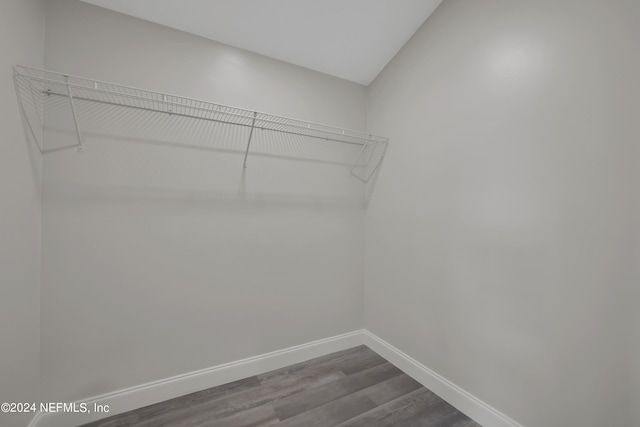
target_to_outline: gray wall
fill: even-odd
[[[39,357],[40,229],[41,225],[40,190],[41,157],[34,145],[26,143],[13,82],[13,66],[19,63],[42,66],[44,58],[44,4],[39,0],[5,0],[0,3],[0,127],[2,134],[0,146],[0,324],[3,328],[0,349],[0,402],[26,402],[37,401],[39,386]],[[25,425],[30,415],[16,416],[0,414],[0,425],[9,427]]]
[[[44,164],[43,235],[42,352],[43,395],[54,402],[83,398],[324,338],[363,327],[364,233],[363,185],[350,177],[344,165],[282,158],[277,155],[250,155],[246,175],[242,171],[242,153],[218,147],[209,150],[205,129],[194,123],[176,131],[165,118],[147,130],[155,137],[118,138],[87,132],[85,152],[63,151],[47,155]],[[47,2],[46,66],[50,69],[356,129],[365,129],[365,87],[75,1],[62,0]],[[285,143],[294,157],[315,158],[299,151],[322,149],[315,145],[297,145],[292,141],[267,141],[259,134],[254,151]],[[181,148],[162,140],[169,133],[182,131],[202,139],[197,147]],[[47,145],[75,138],[52,127],[47,133]],[[138,116],[126,113],[118,126]],[[336,150],[337,164],[348,154]],[[93,118],[99,128],[103,117]]]
[[[625,309],[638,303],[624,303],[634,278],[632,250],[636,219],[631,214],[637,191],[637,155],[633,154],[639,138],[638,3],[630,1],[568,0],[516,2],[508,0],[446,0],[374,82],[370,89],[367,120],[370,132],[388,135],[392,141],[366,214],[365,327],[461,387],[529,427],[640,425],[630,420],[630,337],[636,331]]]

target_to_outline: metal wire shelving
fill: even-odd
[[[27,132],[43,154],[73,148],[83,151],[86,130],[83,122],[93,106],[99,105],[123,113],[123,109],[134,112],[167,116],[174,122],[181,119],[203,121],[212,126],[241,128],[246,131],[237,133],[245,139],[243,147],[244,157],[243,166],[247,168],[247,158],[254,148],[256,131],[287,137],[289,141],[323,141],[330,143],[348,144],[353,147],[354,158],[350,166],[350,174],[365,182],[369,181],[381,163],[388,144],[387,138],[352,130],[218,104],[206,101],[147,90],[30,67],[15,66],[14,76],[19,104]],[[47,117],[48,105],[64,105],[66,119],[76,135],[73,142],[50,148],[45,148],[43,126],[52,118]]]

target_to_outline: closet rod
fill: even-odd
[[[277,130],[260,126],[253,126],[253,128],[263,131],[269,131],[323,140],[361,146],[365,146],[365,143],[349,141],[327,137],[310,135],[284,130]],[[170,115],[207,121],[236,126],[251,128],[253,125],[239,123],[204,117],[173,112],[162,112]],[[78,101],[84,101],[127,108],[157,113],[161,113],[161,111],[154,109],[129,105],[125,105],[107,101],[97,100],[82,97],[74,96],[74,99]],[[68,95],[51,91],[43,91],[42,93],[48,96],[68,97]],[[233,115],[230,113],[215,111],[217,113],[225,115]],[[192,109],[196,107],[188,107]]]
[[[198,99],[158,92],[97,80],[72,75],[64,73],[66,77],[83,81],[91,84],[83,85],[75,83],[67,83],[71,88],[144,101],[156,102],[208,112],[213,112],[250,120],[250,116],[220,110],[220,108],[237,110],[249,113],[254,112],[239,107],[217,104]],[[387,138],[380,137],[351,129],[344,129],[334,126],[256,111],[258,115],[266,117],[259,117],[258,121],[277,125],[294,127],[306,130],[331,134],[366,141],[388,142]],[[100,85],[146,93],[159,98],[138,96],[113,90],[101,89]],[[23,75],[31,80],[45,83],[65,85],[65,82],[49,78],[30,75]],[[219,108],[215,109],[201,107],[169,101],[167,97],[198,103],[212,105]],[[37,68],[18,65],[16,68],[56,75],[58,73]],[[89,98],[85,100],[93,102],[99,102]],[[341,142],[346,141],[334,139],[334,141]],[[115,105],[126,106],[118,103],[113,103]],[[196,116],[193,118],[202,118]],[[269,129],[276,131],[278,129]]]

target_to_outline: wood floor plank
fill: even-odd
[[[278,416],[281,420],[285,420],[298,414],[315,408],[329,402],[379,383],[391,378],[403,374],[400,370],[388,362],[321,386],[312,388],[303,392],[297,393],[272,404]]]
[[[371,410],[365,413],[340,424],[339,427],[369,427],[373,426],[380,427],[394,427],[416,414],[422,412],[425,408],[436,407],[441,401],[436,395],[424,388],[420,388],[403,396]]]
[[[201,403],[214,401],[223,397],[244,391],[255,389],[260,383],[256,376],[251,377],[216,387],[196,392],[190,394],[151,405],[122,414],[116,415],[84,425],[83,427],[122,427],[138,425],[148,420],[152,420],[175,410],[182,410],[196,406]]]
[[[363,393],[355,393],[343,397],[311,410],[304,412],[278,423],[276,427],[287,427],[316,426],[320,427],[331,426],[335,426],[341,422],[352,418],[376,407],[375,403],[367,396]]]
[[[409,420],[402,424],[399,424],[399,427],[437,427],[441,426],[452,427],[481,427],[481,425],[472,420],[462,413],[456,410],[447,404],[448,407],[445,412],[447,415],[434,411],[434,413],[424,413]]]
[[[287,366],[280,369],[273,370],[256,376],[262,382],[270,378],[285,375],[291,375],[310,366],[320,365],[326,363],[336,363],[346,357],[360,357],[358,356],[372,350],[363,345],[358,346],[330,354],[299,363]]]
[[[287,375],[278,375],[260,381],[260,389],[272,389],[276,390],[285,389],[293,387],[297,390],[304,386],[324,383],[323,378],[330,375],[333,380],[336,375],[342,377],[346,376],[341,370],[336,367],[329,364],[320,365],[298,370]]]
[[[447,427],[480,427],[482,426],[469,418],[461,412],[457,411],[456,415],[445,421]]]
[[[323,372],[315,372],[311,375],[292,378],[281,383],[266,385],[262,385],[212,401],[169,412],[159,418],[151,419],[139,424],[140,427],[154,427],[159,421],[169,425],[180,425],[179,422],[193,412],[198,412],[210,419],[224,418],[246,410],[258,407],[299,393],[307,389],[312,389],[327,384],[331,384],[338,380],[346,377],[343,373],[326,367]]]
[[[356,358],[357,357],[346,358],[336,363],[335,367],[343,372],[347,375],[351,375],[379,365],[388,362],[388,361],[365,346],[366,351],[360,354],[360,357]]]
[[[460,414],[459,419],[451,420],[451,424],[447,427],[482,427],[480,424],[467,417],[467,416],[461,413]]]
[[[414,380],[414,379],[403,373],[403,374],[380,383],[374,386],[364,390],[368,397],[378,406],[379,406],[396,399],[422,387],[421,384]]]
[[[427,407],[407,418],[395,424],[396,427],[430,427],[447,426],[449,427],[462,420],[467,419],[467,417],[445,402],[441,400],[434,405]]]
[[[277,425],[280,422],[271,405],[265,405],[260,407],[254,408],[223,418],[213,421],[209,419],[205,419],[199,420],[197,424],[187,424],[182,427],[264,427]]]
[[[341,371],[348,375],[362,371],[374,366],[387,362],[386,360],[365,346],[359,346],[354,348],[336,353],[333,357],[325,356],[262,374],[257,376],[259,380],[262,384],[268,384],[281,378],[300,375],[306,372],[312,372],[318,369],[322,369],[328,366]]]

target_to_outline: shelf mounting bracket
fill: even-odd
[[[83,143],[82,136],[78,122],[75,106],[74,100],[69,82],[69,76],[64,76],[66,84],[67,93],[70,103],[71,111],[78,139],[78,144],[77,148],[78,152],[83,152]]]
[[[371,140],[371,135],[369,135],[369,139],[364,143],[358,155],[352,165],[350,169],[350,176],[355,176],[360,179],[357,175],[354,174],[354,170],[356,167],[361,158],[369,144]]]
[[[246,169],[247,165],[247,159],[251,142],[255,126],[256,117],[258,112],[254,112],[253,114],[253,118],[251,126],[251,128],[247,145],[244,159],[243,168]]]
[[[28,129],[32,137],[40,152],[43,153],[44,151],[44,147],[39,141],[34,131],[30,121],[25,110],[24,104],[20,95],[20,91],[17,76],[17,70],[14,70],[14,82],[17,95],[18,99],[18,102],[21,114],[21,119]]]

